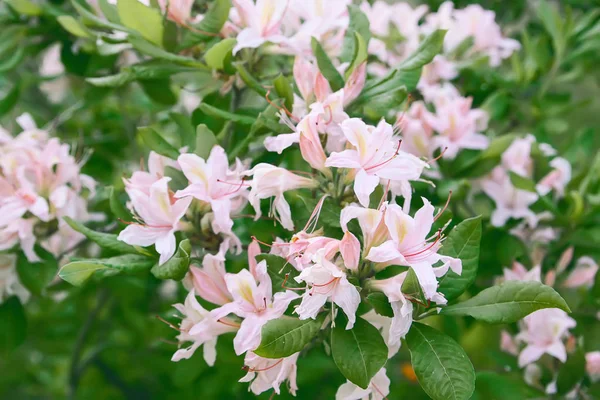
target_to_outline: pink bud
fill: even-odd
[[[327,97],[332,93],[329,83],[320,71],[316,74],[314,86],[314,90],[316,97],[317,102],[324,102]]]
[[[257,265],[256,256],[260,255],[261,251],[260,246],[256,240],[252,240],[251,244],[248,247],[248,262],[250,271],[255,278],[256,279],[258,279],[258,274],[256,269]]]
[[[347,230],[339,244],[339,248],[345,265],[347,269],[356,270],[358,267],[360,259],[360,243],[356,237],[350,232]]]
[[[231,302],[231,296],[226,287],[224,280],[221,278],[219,282],[215,280],[216,277],[212,277],[201,269],[193,266],[190,266],[190,271],[194,288],[197,294],[205,300],[215,304],[222,305]]]
[[[570,263],[573,257],[574,247],[572,246],[568,248],[567,248],[561,255],[556,267],[558,275],[559,274],[560,274],[565,271],[565,270]]]
[[[595,276],[599,268],[595,261],[589,257],[583,257],[578,260],[576,267],[569,275],[563,284],[564,287],[571,288],[577,288],[582,286],[589,287],[593,285]]]
[[[600,351],[596,351],[592,352],[588,352],[585,356],[586,360],[586,370],[593,382],[600,380]]]
[[[301,57],[296,57],[294,62],[293,69],[293,73],[296,84],[304,100],[307,101],[313,95],[314,87],[314,83],[316,78],[317,70],[314,65],[305,59]]]
[[[359,96],[365,84],[366,76],[366,62],[364,62],[356,68],[354,70],[349,77],[344,87],[344,106],[350,103]]]
[[[297,130],[300,135],[299,143],[302,156],[313,168],[321,170],[327,169],[325,167],[326,156],[317,131],[316,117],[312,115],[308,115],[300,121],[297,127]]]

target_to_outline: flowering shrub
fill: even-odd
[[[597,51],[600,11],[581,4],[570,9],[544,1],[529,5],[509,4],[500,12],[460,1],[417,5],[380,1],[257,0],[173,1],[116,0],[62,1],[7,0],[0,8],[0,72],[0,216],[0,313],[1,391],[22,397],[125,398],[175,397],[238,398],[273,395],[339,399],[430,398],[434,399],[509,398],[591,398],[600,395],[598,235],[600,165],[593,110],[597,103]]]

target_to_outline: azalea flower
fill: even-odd
[[[543,178],[540,181],[536,186],[536,190],[542,195],[549,193],[553,189],[559,197],[563,197],[566,185],[570,182],[572,173],[570,163],[562,157],[556,157],[549,163],[554,169]]]
[[[593,382],[597,382],[600,378],[600,351],[592,351],[594,352],[589,352],[585,354],[586,364],[586,371],[592,381]]]
[[[249,351],[245,357],[244,361],[247,374],[238,382],[251,382],[250,389],[256,396],[268,390],[273,389],[276,394],[280,395],[280,385],[287,380],[289,385],[288,388],[290,393],[295,396],[298,388],[296,381],[297,368],[296,364],[299,354],[298,352],[286,358],[278,359],[263,358]]]
[[[401,291],[402,285],[408,273],[404,272],[391,278],[379,280],[373,279],[369,280],[368,285],[372,290],[383,292],[387,296],[393,311],[394,315],[389,326],[387,335],[388,339],[388,348],[399,348],[401,339],[407,334],[412,324],[413,318],[413,304],[405,296]]]
[[[272,204],[273,212],[281,223],[283,227],[289,230],[293,230],[294,225],[291,216],[291,211],[289,205],[282,194],[287,191],[303,188],[313,188],[317,186],[318,182],[310,178],[302,177],[282,168],[261,162],[245,174],[253,177],[251,184],[251,190],[248,199],[256,213],[255,220],[259,218],[262,214],[260,207],[260,200],[266,198],[275,197]]]
[[[520,262],[514,261],[511,269],[504,268],[504,279],[507,281],[515,280],[513,281],[534,281],[541,282],[541,267],[538,265],[534,267],[530,270],[527,270]]]
[[[0,304],[9,297],[15,295],[20,299],[21,303],[25,303],[29,299],[30,293],[21,283],[17,274],[16,267],[16,255],[12,254],[0,254]]]
[[[244,319],[234,340],[234,349],[238,355],[257,348],[260,344],[262,327],[270,320],[279,318],[283,315],[291,301],[299,297],[296,293],[289,291],[272,294],[272,282],[266,271],[266,261],[262,260],[257,267],[261,272],[258,280],[247,270],[243,270],[236,274],[225,274],[227,289],[233,297],[233,301],[211,311],[212,318],[218,320],[230,314],[234,314]],[[189,333],[194,334],[200,329],[200,325],[196,325]]]
[[[363,389],[349,381],[341,385],[336,393],[336,400],[359,400],[363,399],[376,400],[385,400],[390,393],[390,380],[386,374],[386,369],[382,368],[371,380],[367,388]]]
[[[191,13],[194,2],[194,0],[158,0],[158,4],[163,12],[168,11],[168,18],[179,25],[186,26],[191,17]]]
[[[177,161],[161,155],[153,151],[150,151],[148,159],[148,171],[135,171],[129,179],[123,179],[126,191],[133,190],[137,190],[149,195],[151,185],[165,176],[165,168],[170,167],[179,170],[181,169]]]
[[[344,271],[336,265],[325,258],[323,249],[315,257],[315,263],[310,266],[304,268],[301,272],[295,279],[298,282],[305,282],[310,286],[302,296],[302,301],[295,311],[301,320],[311,318],[315,319],[317,315],[326,302],[329,300],[342,308],[348,319],[346,329],[351,329],[355,323],[356,315],[356,311],[360,302],[360,296],[356,287],[349,282]]]
[[[375,310],[371,310],[365,314],[361,315],[361,318],[363,318],[380,331],[388,349],[388,359],[394,356],[399,350],[401,343],[399,339],[394,336],[396,329],[392,330],[391,326],[393,319],[379,314]]]
[[[372,246],[377,246],[384,242],[387,238],[387,228],[384,221],[384,212],[386,204],[385,202],[381,209],[373,209],[367,208],[353,204],[346,206],[342,211],[340,215],[340,225],[345,233],[348,231],[348,223],[353,219],[357,219],[363,235],[363,253],[368,254]]]
[[[232,210],[241,208],[243,203],[234,203],[234,199],[238,199],[245,194],[246,187],[239,171],[230,170],[228,160],[224,149],[219,146],[213,147],[207,161],[194,154],[183,154],[179,156],[178,162],[184,174],[191,184],[187,188],[177,191],[175,198],[184,198],[190,196],[210,204],[214,217],[212,226],[214,233],[230,233],[233,226],[233,221],[230,215]]]
[[[531,157],[531,150],[532,146],[535,142],[535,138],[531,135],[525,136],[527,137],[515,139],[502,155],[501,162],[502,167],[507,171],[511,171],[523,177],[531,177],[533,173],[533,160]]]
[[[361,119],[353,118],[342,122],[342,130],[347,140],[353,148],[339,152],[335,152],[330,155],[325,164],[327,166],[353,169],[352,174],[354,181],[354,190],[359,201],[364,207],[368,207],[370,195],[379,184],[381,178],[393,181],[402,180],[417,180],[427,164],[416,157],[399,150],[399,142],[393,139],[393,128],[383,120],[375,127],[369,127]]]
[[[171,178],[165,177],[151,185],[149,196],[136,190],[131,190],[129,194],[133,208],[140,219],[139,223],[129,224],[119,235],[117,239],[132,245],[146,246],[155,245],[156,250],[160,255],[159,264],[163,264],[175,253],[176,245],[175,232],[181,229],[180,221],[186,212],[191,202],[191,197],[178,200],[173,200],[167,185]]]
[[[462,271],[462,260],[438,254],[438,251],[441,247],[441,234],[434,235],[434,239],[430,241],[428,236],[434,221],[433,206],[423,197],[423,207],[417,211],[414,218],[403,212],[399,205],[388,205],[384,218],[390,239],[378,246],[372,248],[366,258],[375,262],[409,266],[414,270],[423,289],[426,298],[440,304],[446,304],[443,296],[437,293],[437,277],[444,275],[449,268],[460,275]],[[439,261],[443,261],[442,266],[436,268],[432,266]]]
[[[275,43],[280,43],[287,38],[281,32],[281,25],[288,7],[288,0],[255,0],[234,0],[233,4],[236,10],[241,24],[244,28],[237,35],[237,42],[233,50],[234,55],[240,50],[244,48],[256,48],[266,42]]]
[[[590,257],[581,257],[577,262],[575,269],[571,271],[571,272],[563,283],[563,287],[572,288],[584,287],[591,288],[594,284],[596,274],[599,268],[598,264]]]
[[[526,346],[519,355],[519,366],[522,367],[538,360],[542,355],[546,353],[565,363],[567,356],[566,350],[562,340],[568,334],[568,330],[576,326],[576,322],[563,311],[559,309],[550,308],[536,311],[530,314],[523,319],[524,329],[517,336],[517,340],[526,343]]]
[[[203,308],[196,299],[194,290],[191,290],[185,300],[184,304],[175,304],[174,306],[184,317],[181,322],[179,328],[180,334],[176,337],[180,343],[193,342],[189,347],[177,350],[172,357],[172,361],[178,361],[182,359],[189,359],[199,347],[203,345],[203,353],[206,363],[210,366],[214,365],[216,358],[216,349],[217,337],[222,334],[230,332],[235,332],[237,329],[235,322],[224,319],[219,320],[211,319],[210,312]],[[202,330],[198,330],[193,334],[189,333],[191,329],[199,324],[202,326]]]
[[[202,268],[191,265],[189,270],[187,279],[190,280],[196,293],[205,300],[218,305],[223,305],[232,301],[232,297],[227,288],[225,280],[226,271],[225,268],[225,253],[228,243],[224,243],[217,254],[206,254],[202,261]]]

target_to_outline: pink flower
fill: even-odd
[[[14,295],[18,296],[22,303],[26,302],[29,298],[30,294],[26,288],[20,282],[16,269],[16,255],[12,254],[0,254],[0,304],[7,298]]]
[[[346,231],[342,239],[339,243],[339,249],[344,262],[345,268],[352,270],[357,270],[360,260],[360,243],[358,239],[350,231]]]
[[[184,174],[191,184],[187,188],[177,191],[174,197],[181,198],[189,196],[210,204],[214,217],[212,228],[215,233],[230,233],[233,226],[233,221],[230,215],[233,209],[241,208],[239,203],[235,205],[234,200],[244,196],[246,187],[238,171],[230,170],[227,157],[223,148],[215,145],[206,161],[195,154],[181,154],[177,160]]]
[[[310,286],[302,296],[302,301],[295,311],[301,320],[311,318],[315,319],[320,310],[328,300],[338,305],[344,312],[349,320],[345,329],[351,329],[355,322],[356,316],[356,311],[360,302],[360,296],[357,288],[348,281],[345,272],[335,264],[326,259],[323,249],[315,255],[315,263],[310,266],[306,267],[301,271],[300,275],[294,279],[298,282],[305,282]]]
[[[596,351],[592,352],[585,353],[586,363],[586,371],[589,376],[593,382],[597,382],[600,378],[600,351]]]
[[[550,161],[550,166],[555,168],[541,180],[536,187],[537,191],[542,195],[549,193],[553,189],[559,197],[564,196],[564,189],[571,179],[571,166],[568,161],[561,157],[557,157]]]
[[[148,172],[144,171],[135,171],[132,175],[130,179],[123,179],[127,191],[132,190],[137,190],[149,195],[151,185],[165,176],[165,168],[168,167],[174,168],[180,170],[179,164],[174,160],[168,158],[151,151],[148,158]]]
[[[390,380],[386,374],[386,369],[382,368],[371,380],[367,388],[363,389],[349,381],[341,385],[336,393],[335,400],[358,400],[362,399],[379,400],[386,399],[390,392]]]
[[[488,117],[487,113],[483,110],[471,108],[472,102],[472,98],[465,98],[459,97],[443,103],[438,102],[436,105],[436,110],[435,114],[428,113],[425,117],[427,124],[440,134],[434,138],[436,146],[442,149],[447,149],[444,154],[444,157],[451,159],[455,158],[459,150],[463,148],[470,149],[483,149],[487,147],[489,143],[488,139],[484,134],[478,133],[487,128]]]
[[[539,265],[534,267],[528,271],[520,262],[514,261],[511,269],[504,268],[504,279],[507,281],[515,280],[518,281],[534,281],[541,282],[541,268]]]
[[[244,319],[234,340],[234,349],[238,355],[258,347],[261,340],[261,328],[270,320],[279,318],[283,315],[291,301],[298,298],[297,294],[290,291],[276,293],[273,297],[271,280],[266,271],[266,262],[262,261],[257,267],[261,272],[258,282],[248,270],[243,270],[236,274],[225,274],[225,280],[228,290],[233,297],[233,301],[211,311],[212,318],[218,320],[232,313]],[[189,333],[194,334],[200,328],[197,324]]]
[[[363,235],[364,253],[368,254],[372,246],[377,246],[384,242],[387,238],[387,228],[384,221],[384,209],[372,209],[354,205],[347,205],[342,211],[340,215],[340,224],[344,232],[348,231],[348,223],[353,219],[357,219]]]
[[[461,260],[446,256],[439,255],[438,251],[441,247],[440,233],[434,235],[432,240],[428,236],[434,221],[433,206],[423,197],[423,207],[417,211],[414,218],[404,213],[398,205],[389,205],[386,210],[385,217],[385,223],[389,233],[390,239],[378,246],[371,249],[366,259],[376,262],[410,266],[415,272],[423,289],[426,298],[441,304],[446,304],[443,296],[437,293],[437,277],[443,276],[450,267],[456,274],[461,274],[462,270]],[[432,265],[439,261],[443,261],[443,265],[434,269]]]
[[[244,362],[247,373],[239,382],[251,382],[250,389],[256,396],[268,390],[273,389],[276,394],[280,394],[280,385],[287,380],[289,384],[288,388],[290,393],[295,396],[297,389],[296,377],[297,369],[296,363],[300,353],[296,353],[286,358],[278,359],[263,358],[249,351],[245,357]]]
[[[285,40],[285,36],[281,33],[281,24],[288,7],[288,0],[255,0],[234,0],[233,4],[238,14],[241,24],[244,28],[239,33],[237,37],[237,43],[233,50],[233,54],[244,48],[256,48],[266,42],[279,43]]]
[[[238,330],[234,322],[223,319],[218,321],[211,318],[210,312],[204,309],[198,302],[193,289],[187,296],[184,304],[175,304],[174,306],[184,317],[181,322],[179,327],[180,333],[177,338],[180,343],[193,342],[189,347],[177,350],[172,357],[172,361],[178,361],[182,359],[189,359],[199,346],[204,345],[203,353],[206,363],[210,366],[214,365],[216,358],[216,349],[217,337],[222,334]],[[190,331],[193,327],[200,324],[204,329],[191,334]]]
[[[398,117],[400,132],[402,136],[402,149],[405,151],[418,157],[431,157],[433,150],[432,146],[433,130],[425,121],[424,117],[428,111],[423,102],[414,102],[411,106],[407,113],[400,114]]]
[[[159,5],[162,11],[164,12],[168,10],[168,18],[179,25],[186,26],[191,17],[191,13],[194,2],[194,0],[158,0]]]
[[[323,149],[317,128],[317,122],[318,116],[311,113],[302,119],[298,124],[296,129],[300,136],[299,137],[300,150],[303,158],[311,167],[326,172],[325,163],[327,158]]]
[[[33,230],[37,220],[34,218],[21,218],[10,223],[4,227],[0,227],[0,251],[6,250],[10,249],[18,243],[21,247],[29,262],[39,262],[41,260],[34,250],[36,239]]]
[[[515,139],[502,155],[502,165],[506,171],[511,171],[523,177],[531,177],[533,170],[533,161],[531,157],[531,146],[535,143],[535,139],[532,135],[528,135],[524,138]]]
[[[192,199],[188,198],[173,201],[167,185],[171,178],[165,177],[152,184],[149,196],[137,190],[131,190],[129,194],[133,207],[141,222],[129,225],[119,234],[118,239],[132,245],[147,246],[154,245],[160,255],[159,264],[163,264],[174,254],[176,247],[176,241],[174,233],[180,229],[180,220],[187,211]]]
[[[355,174],[354,183],[354,191],[360,203],[365,207],[369,207],[369,196],[379,184],[381,178],[394,181],[403,180],[417,180],[427,164],[416,157],[399,150],[399,142],[393,139],[393,128],[383,120],[375,127],[367,126],[361,119],[353,118],[342,122],[342,130],[347,140],[353,148],[339,152],[335,152],[330,155],[325,165],[335,167],[352,169]]]
[[[387,334],[389,339],[388,348],[399,348],[401,339],[407,334],[412,324],[413,318],[413,305],[404,295],[401,290],[402,285],[408,273],[404,272],[391,278],[379,280],[371,279],[368,284],[372,290],[383,292],[388,298],[394,314]]]
[[[223,305],[232,301],[232,297],[227,288],[225,280],[225,255],[224,257],[225,248],[222,246],[216,255],[206,254],[203,259],[201,268],[190,266],[189,273],[195,291],[205,300],[218,305]]]
[[[502,330],[501,333],[501,342],[500,346],[501,350],[508,353],[513,355],[517,355],[518,353],[518,349],[517,344],[515,340],[506,330]]]
[[[519,366],[522,367],[538,360],[542,355],[546,353],[558,359],[562,362],[566,362],[567,354],[562,339],[568,334],[568,330],[576,326],[576,322],[563,311],[559,309],[543,309],[534,312],[523,319],[525,329],[520,332],[517,336],[517,340],[526,343],[526,347],[521,352],[519,356]]]
[[[597,263],[590,257],[581,257],[577,262],[575,269],[571,271],[567,278],[562,285],[568,288],[573,288],[584,287],[589,288],[593,286],[595,277],[599,267]]]
[[[399,350],[401,343],[395,336],[396,329],[392,330],[391,327],[393,320],[393,318],[386,317],[379,314],[374,310],[371,310],[365,314],[360,316],[367,321],[381,332],[383,338],[388,348],[388,359],[394,356]],[[412,316],[411,318],[411,324],[412,322]]]
[[[297,175],[283,168],[264,163],[260,163],[244,174],[253,176],[251,184],[251,190],[248,199],[256,213],[256,220],[262,215],[260,207],[260,200],[266,198],[275,197],[272,205],[273,209],[273,213],[281,223],[283,227],[289,230],[293,230],[294,225],[292,220],[290,207],[283,195],[284,192],[302,188],[315,188],[318,184],[315,180]]]

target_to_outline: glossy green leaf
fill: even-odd
[[[288,78],[287,78],[281,73],[273,82],[275,90],[277,96],[284,100],[284,104],[287,109],[291,110],[294,102],[293,95],[293,89],[291,84]]]
[[[40,16],[43,12],[43,8],[37,3],[30,0],[6,0],[6,4],[10,5],[17,13],[29,16]]]
[[[350,330],[346,330],[346,321],[342,318],[338,318],[331,334],[331,350],[332,356],[336,365],[344,377],[361,388],[366,389],[374,375],[384,366],[387,360],[388,349],[378,329],[360,317],[357,317],[354,327]]]
[[[514,171],[509,171],[509,175],[511,183],[518,189],[527,191],[532,192],[536,192],[536,186],[534,181],[529,178],[520,175],[513,172]]]
[[[78,20],[69,15],[63,15],[58,17],[57,16],[57,20],[65,30],[74,35],[78,37],[85,38],[91,38],[92,36],[85,26],[81,24]]]
[[[273,292],[284,291],[288,288],[298,288],[305,287],[305,283],[298,283],[294,278],[298,276],[299,272],[288,262],[284,258],[271,254],[261,254],[255,257],[257,262],[266,260],[267,266],[267,272],[271,279]]]
[[[138,254],[141,252],[136,247],[129,245],[117,239],[117,235],[113,234],[98,232],[91,230],[84,225],[68,217],[64,217],[65,222],[73,229],[81,233],[89,239],[97,244],[101,247],[120,253]]]
[[[412,268],[409,268],[407,272],[406,278],[402,284],[401,290],[404,295],[411,299],[414,299],[423,304],[427,302],[423,291],[416,274]]]
[[[322,314],[316,319],[311,319],[301,320],[284,316],[278,319],[270,321],[262,327],[261,342],[259,347],[253,352],[261,357],[270,358],[282,358],[290,356],[302,350],[318,333],[323,323],[324,315]]]
[[[0,100],[0,117],[11,111],[16,104],[20,96],[21,90],[21,85],[17,82]]]
[[[9,57],[5,59],[0,62],[0,73],[4,73],[12,70],[19,65],[24,58],[26,46],[18,46],[15,50]]]
[[[355,36],[354,53],[351,64],[347,69],[345,73],[345,78],[348,79],[354,70],[367,60],[368,53],[367,48],[367,43],[360,33],[355,32]]]
[[[94,272],[101,270],[108,269],[108,267],[102,264],[93,262],[83,261],[75,261],[67,264],[62,267],[59,272],[59,277],[69,283],[75,286],[80,286],[93,276]]]
[[[162,16],[159,10],[147,6],[136,0],[117,0],[117,8],[120,20],[127,27],[139,32],[144,38],[158,46],[162,47],[164,29],[163,24]]]
[[[499,285],[487,288],[472,298],[464,302],[443,308],[440,313],[451,316],[468,316],[491,323],[512,323],[517,321],[537,310],[547,308],[558,308],[570,313],[568,305],[565,301],[553,288],[534,281],[507,281]]]
[[[367,47],[371,37],[370,25],[368,18],[357,5],[351,4],[348,7],[348,12],[350,21],[344,37],[344,43],[341,56],[340,57],[341,61],[346,62],[351,62],[356,51],[355,47],[355,32],[361,35]]]
[[[27,321],[25,311],[18,297],[12,296],[0,303],[0,354],[4,355],[8,353],[24,342],[27,332]]]
[[[203,158],[207,159],[213,147],[217,144],[217,140],[215,135],[205,124],[201,124],[196,127],[195,149],[194,153]]]
[[[165,279],[180,280],[184,278],[189,268],[190,263],[191,245],[189,240],[185,239],[179,243],[178,249],[172,257],[162,265],[156,264],[151,270],[152,274],[159,279]]]
[[[438,29],[425,38],[420,44],[418,48],[395,69],[402,70],[410,70],[420,68],[432,61],[434,57],[442,52],[444,40],[447,31]]]
[[[42,293],[43,289],[51,282],[56,275],[58,270],[58,262],[52,253],[49,252],[41,246],[36,246],[34,249],[37,255],[41,260],[38,262],[29,262],[24,253],[20,252],[17,259],[16,269],[22,284],[31,292],[38,295]]]
[[[129,222],[132,221],[132,216],[130,212],[120,200],[119,197],[119,193],[114,187],[110,187],[110,192],[109,203],[112,214],[117,218],[123,221]]]
[[[209,115],[225,119],[226,120],[235,122],[246,125],[251,125],[255,122],[255,118],[244,115],[232,113],[228,111],[222,110],[212,106],[206,103],[202,103],[199,105],[199,109],[206,114]]]
[[[154,151],[159,154],[172,159],[175,160],[179,157],[179,151],[168,142],[157,132],[153,128],[149,127],[138,127],[138,133],[144,142],[149,149]]]
[[[444,294],[448,300],[454,299],[461,295],[475,280],[477,273],[479,261],[480,243],[482,234],[481,217],[477,216],[463,221],[453,229],[443,243],[440,254],[460,259],[462,263],[462,273],[459,275],[450,269],[443,277],[439,278],[439,286],[438,291]]]
[[[318,67],[321,72],[326,79],[329,83],[331,88],[334,92],[344,87],[344,79],[338,71],[333,64],[331,60],[324,50],[319,42],[313,37],[311,40],[311,44],[314,55],[317,61]]]
[[[475,374],[473,366],[467,355],[460,345],[447,335],[421,323],[413,322],[410,330],[406,337],[406,342],[410,352],[413,369],[422,388],[433,400],[469,400],[475,388]]]
[[[212,46],[204,55],[204,59],[209,67],[213,69],[222,70],[224,66],[225,61],[228,55],[230,55],[232,50],[236,43],[236,39],[232,38],[226,38]]]
[[[385,316],[390,318],[394,316],[393,310],[389,301],[387,297],[384,293],[380,292],[374,292],[366,295],[366,300],[373,308],[377,314]]]
[[[560,366],[556,382],[557,393],[563,395],[571,391],[583,378],[586,372],[586,359],[585,354],[582,348],[578,347],[574,353],[568,355],[566,362]]]

